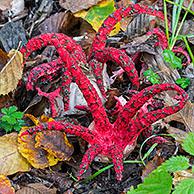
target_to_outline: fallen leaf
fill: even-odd
[[[191,132],[193,131],[194,133],[194,104],[189,101],[188,101],[182,110],[181,110],[175,114],[174,114],[171,116],[169,116],[166,118],[165,119],[166,122],[172,121],[172,120],[180,122],[184,124],[186,128],[187,133],[188,132],[191,131]],[[171,103],[170,101],[169,103]]]
[[[178,171],[174,173],[173,172],[174,177],[173,180],[173,184],[176,185],[181,181],[188,178],[194,178],[193,173],[192,175],[192,170],[190,169],[186,170]]]
[[[128,25],[126,31],[127,36],[130,38],[136,37],[142,35],[148,31],[149,30],[153,29],[157,20],[156,16],[152,16],[145,14],[138,14],[137,16],[133,18],[133,19]]]
[[[1,47],[7,52],[8,52],[12,49],[17,49],[19,45],[21,46],[26,44],[25,43],[27,42],[25,29],[24,29],[22,20],[18,20],[20,21],[12,22],[13,21],[8,22],[5,24],[3,26],[0,30],[0,39]],[[19,44],[21,43],[21,45]]]
[[[36,142],[36,148],[41,148],[45,150],[52,155],[53,155],[58,159],[61,161],[64,161],[69,160],[74,151],[73,145],[69,143],[65,133],[58,131],[46,131],[37,133],[35,138]]]
[[[0,193],[3,194],[14,194],[15,192],[14,188],[12,187],[10,182],[8,178],[7,179],[4,175],[0,175]]]
[[[148,162],[142,172],[142,176],[141,177],[143,181],[145,177],[146,177],[154,170],[159,166],[160,166],[163,161],[164,163],[164,157],[163,159],[160,155],[161,150],[158,150],[156,154],[153,159]]]
[[[18,144],[17,140],[18,136],[17,133],[11,133],[0,137],[0,165],[1,163],[0,170],[0,174],[9,175],[13,174],[17,172],[23,172],[28,171],[30,170],[30,166],[26,159],[22,157],[18,150]]]
[[[58,161],[62,161],[69,160],[74,150],[73,147],[68,141],[66,137],[65,133],[58,131],[50,131],[38,132],[37,134],[29,135],[25,135],[21,139],[20,134],[30,128],[31,127],[23,127],[18,137],[18,141],[19,143],[18,148],[23,157],[25,157],[32,166],[36,168],[41,168],[41,169],[45,168],[49,166],[52,166],[58,163]],[[35,125],[36,126],[40,124],[42,122],[46,122],[53,121],[53,119],[43,115],[40,118],[40,120],[29,114],[25,114],[25,116],[31,119]]]
[[[80,11],[84,9],[87,9],[101,1],[102,0],[59,0],[59,2],[60,6],[66,9],[71,11],[73,13]]]
[[[100,28],[103,22],[109,15],[115,11],[114,2],[114,0],[102,0],[100,3],[92,7],[88,10],[87,11],[83,10],[78,12],[74,14],[76,17],[80,17],[82,18],[92,25],[93,28],[96,32]],[[114,35],[118,33],[120,29],[120,23],[119,23],[115,25],[115,29],[110,33],[110,35]]]
[[[9,58],[6,52],[4,52],[1,48],[0,51],[0,72],[4,66],[7,62]]]
[[[20,52],[15,50],[11,50],[8,55],[10,59],[6,65],[3,68],[0,73],[0,94],[4,94],[3,95],[7,94],[12,91],[16,88],[19,81],[22,77],[23,68],[22,63],[23,65],[23,56]]]
[[[22,156],[27,159],[28,162],[35,168],[41,168],[41,169],[45,168],[49,166],[52,166],[58,163],[58,159],[54,158],[54,156],[49,154],[44,150],[40,148],[36,148],[35,145],[35,135],[27,135],[23,137],[21,140],[20,134],[28,129],[28,127],[23,127],[20,132],[19,136],[18,137],[18,149]]]
[[[33,184],[29,184],[26,186],[17,191],[16,194],[55,194],[57,193],[57,189],[55,188],[49,188],[44,185],[45,184],[39,183],[31,183]]]

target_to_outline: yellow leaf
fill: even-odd
[[[5,194],[14,194],[15,192],[14,188],[12,187],[10,182],[8,178],[3,175],[0,175],[0,193]]]
[[[74,150],[73,146],[69,143],[65,134],[65,133],[58,131],[51,131],[37,132],[37,134],[23,136],[21,140],[20,134],[29,129],[31,127],[23,127],[19,134],[18,139],[19,144],[18,148],[23,157],[25,157],[32,166],[36,168],[42,168],[40,169],[50,166],[52,166],[58,163],[58,161],[62,161],[69,160]],[[36,126],[43,122],[49,122],[55,120],[52,118],[50,118],[44,115],[40,116],[40,120],[35,117],[34,116],[29,114],[25,114],[25,116],[32,120],[35,125]]]
[[[0,137],[0,174],[9,175],[13,174],[17,172],[22,172],[29,171],[30,169],[30,165],[25,158],[23,158],[21,154],[18,151],[18,144],[17,140],[18,136],[17,133],[11,133]]]
[[[28,127],[22,127],[22,128],[18,136],[18,149],[24,158],[26,158],[29,163],[35,168],[40,168],[42,169],[57,164],[58,160],[54,156],[50,154],[45,152],[43,149],[35,147],[35,135],[28,135],[24,136],[21,138],[20,136],[22,132],[23,132],[30,128]]]
[[[103,0],[96,5],[87,10],[88,11],[83,10],[78,12],[73,15],[76,17],[80,17],[82,18],[92,25],[93,28],[96,32],[100,28],[104,20],[112,13],[116,10],[114,6],[114,0]],[[118,23],[115,27],[115,28],[110,34],[110,35],[114,35],[118,33],[120,29],[120,23]]]
[[[19,51],[15,50],[11,50],[8,54],[8,56],[10,59],[6,65],[3,68],[0,72],[0,94],[4,94],[3,95],[7,94],[12,91],[16,88],[19,81],[22,77],[23,68],[22,63],[23,65],[23,56]]]

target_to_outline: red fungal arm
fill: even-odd
[[[65,50],[63,45],[61,45],[61,34],[44,34],[37,37],[31,39],[27,44],[22,50],[23,54],[25,52],[26,57],[28,57],[31,53],[32,52],[49,45],[54,45],[57,50],[61,58],[65,65],[65,68],[67,68],[67,71],[70,72],[72,77],[74,77],[76,83],[82,92],[87,102],[92,114],[94,121],[96,125],[102,125],[102,121],[104,123],[110,124],[108,119],[104,108],[100,98],[97,93],[95,89],[88,79],[87,77],[82,71],[78,63],[82,63],[82,61],[80,61],[76,58],[73,58],[76,56],[71,56],[67,50],[66,49]],[[72,42],[77,46],[71,46],[77,49],[76,52],[77,54],[77,50],[79,51],[80,46],[75,43],[75,41]],[[98,129],[103,131],[105,130],[101,128],[100,128]],[[67,41],[68,45],[69,41]],[[59,36],[60,38],[57,37]]]
[[[186,57],[187,61],[185,64],[182,65],[188,65],[192,62],[191,61],[189,54],[181,47],[175,47],[171,50],[175,53],[180,53]]]
[[[98,31],[94,40],[93,41],[89,56],[89,60],[90,59],[94,57],[95,59],[96,52],[97,52],[104,49],[106,44],[107,35],[112,31],[115,25],[119,22],[125,17],[137,14],[147,14],[151,15],[156,16],[164,20],[164,16],[162,12],[155,10],[152,8],[145,5],[135,4],[131,4],[126,8],[120,8],[118,9],[106,19]]]
[[[59,34],[51,33],[47,33],[49,34],[44,34],[34,38],[30,39],[26,45],[20,49],[20,51],[24,56],[25,60],[26,59],[31,55],[31,53],[49,45],[53,46],[49,40],[55,37],[55,39],[59,40],[61,45],[72,55],[77,58],[80,62],[86,63],[86,56],[82,49],[80,45],[76,44],[76,43],[72,38],[67,36],[63,34],[57,33]]]
[[[96,53],[96,59],[101,62],[103,62],[112,61],[116,63],[123,68],[123,69],[127,74],[130,80],[131,81],[134,88],[134,89],[138,89],[139,87],[139,82],[138,73],[136,69],[135,70],[135,65],[131,58],[127,56],[124,52],[114,48],[111,47],[103,49],[103,51],[99,52]]]
[[[33,90],[35,85],[37,84],[39,78],[48,76],[49,75],[54,75],[58,72],[57,71],[61,69],[64,64],[63,63],[59,57],[58,59],[50,62],[41,64],[35,67],[30,71],[27,82],[26,86],[27,90]]]
[[[118,118],[115,123],[115,127],[119,130],[124,130],[122,129],[130,130],[131,132],[131,129],[128,124],[129,124],[131,120],[135,115],[140,108],[151,98],[155,95],[165,91],[172,90],[176,91],[181,97],[181,101],[176,104],[172,106],[163,108],[163,109],[150,112],[145,114],[146,115],[144,119],[141,116],[142,120],[142,124],[140,121],[139,125],[144,124],[140,127],[143,128],[147,127],[157,120],[158,120],[167,116],[175,113],[182,109],[188,99],[188,96],[186,92],[175,84],[170,84],[166,83],[164,84],[157,84],[146,88],[141,91],[137,94],[133,95],[130,101],[124,106],[123,110],[118,116]],[[134,128],[133,130],[137,133],[137,127],[136,129]],[[144,121],[147,120],[147,123]],[[142,126],[145,125],[145,127]]]

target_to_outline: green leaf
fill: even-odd
[[[180,182],[175,188],[174,192],[171,194],[194,194],[194,179],[190,179],[192,178],[189,179],[185,179],[181,181]]]
[[[159,171],[157,172],[152,172],[149,176],[145,178],[143,183],[138,185],[138,188],[134,190],[126,192],[128,193],[126,194],[170,194],[172,186],[172,177],[165,171]]]
[[[13,117],[9,116],[6,120],[9,124],[13,125],[17,123],[17,120]]]
[[[174,52],[170,51],[172,50],[166,49],[165,49],[162,54],[165,61],[165,62],[169,63],[172,68],[177,69],[175,68],[181,69],[182,67],[182,61],[179,57],[175,56]]]
[[[15,127],[13,127],[16,131],[20,131],[20,130],[22,126],[21,125],[17,123],[17,124],[13,126]]]
[[[8,115],[8,109],[7,108],[3,108],[2,107],[1,112],[6,115],[7,113]]]
[[[144,70],[144,74],[143,72],[144,76],[146,76],[147,79],[153,84],[159,84],[160,83],[160,79],[159,75],[154,72],[150,67],[149,70],[148,68],[145,72]]]
[[[194,132],[192,132],[188,133],[188,134],[184,140],[182,145],[184,150],[190,154],[190,155],[194,156]]]
[[[189,164],[189,159],[183,156],[174,156],[172,157],[166,161],[159,167],[155,170],[157,171],[164,170],[170,172],[174,172],[182,170],[188,169],[190,165]]]
[[[23,117],[23,113],[18,111],[13,113],[12,112],[11,116],[17,119],[21,119]]]
[[[8,124],[10,123],[5,122],[1,122],[0,125],[0,127],[6,131],[6,133],[13,131],[12,130],[12,125]]]
[[[10,115],[12,113],[16,111],[17,111],[17,107],[15,106],[10,106],[8,110]]]
[[[182,87],[183,88],[185,88],[189,86],[190,84],[190,79],[188,78],[180,78],[176,80],[176,83]]]
[[[2,121],[7,122],[8,119],[9,121],[10,116],[7,115],[3,115],[1,118]]]

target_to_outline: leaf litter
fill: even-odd
[[[146,161],[146,166],[133,164],[124,164],[124,177],[120,183],[116,182],[113,177],[114,173],[112,169],[105,171],[97,177],[89,182],[73,182],[79,168],[76,163],[80,163],[81,158],[88,146],[86,142],[82,143],[73,135],[66,134],[58,131],[43,131],[36,134],[30,135],[23,137],[25,141],[15,134],[15,142],[9,143],[18,146],[20,153],[15,151],[21,158],[14,161],[16,170],[10,168],[10,172],[4,175],[16,174],[13,180],[16,184],[16,193],[41,191],[43,193],[54,193],[58,192],[77,193],[86,193],[89,191],[101,193],[125,193],[129,190],[131,186],[137,186],[143,179],[143,177],[149,175],[151,171],[159,166],[166,158],[161,156],[166,154],[169,157],[174,154],[174,148],[169,147],[169,156],[167,151],[162,151],[157,146]],[[28,11],[28,15],[26,17],[21,4],[21,8],[10,17],[17,22],[6,23],[9,19],[5,12],[0,12],[0,21],[2,25],[0,32],[1,49],[8,52],[12,49],[18,47],[20,39],[24,45],[26,42],[26,37],[30,38],[40,34],[51,32],[60,32],[71,36],[75,41],[81,45],[87,55],[89,55],[94,37],[104,19],[114,10],[124,4],[128,4],[128,1],[120,1],[115,3],[109,0],[99,1],[64,1],[60,0],[59,4],[53,1],[47,1],[45,0],[32,5],[24,4]],[[151,84],[144,74],[147,69],[152,68],[153,72],[159,75],[161,83],[175,83],[177,79],[181,78],[184,73],[191,78],[191,83],[186,90],[192,100],[192,72],[188,71],[187,67],[182,70],[173,69],[163,60],[162,49],[155,46],[157,39],[151,35],[145,35],[150,29],[162,25],[157,17],[151,17],[145,14],[137,15],[132,19],[123,19],[117,27],[112,37],[108,37],[107,46],[111,46],[122,50],[126,50],[127,55],[132,57],[138,70],[141,90]],[[20,77],[15,76],[19,67],[14,64],[23,65],[22,58],[18,61],[13,61],[13,65],[6,70],[8,73],[1,74],[0,79],[5,78],[9,81],[0,87],[6,87],[1,94],[9,94],[14,100],[10,103],[10,97],[1,96],[3,104],[10,104],[14,103],[21,110],[36,116],[37,118],[44,114],[48,115],[47,119],[43,121],[32,117],[37,125],[51,121],[52,110],[50,104],[45,96],[41,96],[35,91],[30,92],[25,89],[25,84],[30,71],[36,66],[49,61],[55,60],[59,55],[52,49],[39,50],[38,54],[41,57],[36,59],[34,64],[31,60],[25,68],[19,66],[20,72]],[[103,74],[104,89],[107,93],[107,99],[105,106],[111,122],[115,121],[121,108],[121,101],[129,101],[136,91],[131,91],[131,83],[124,71],[118,67],[115,63],[108,61]],[[156,124],[151,125],[155,135],[159,127],[163,131],[174,135],[175,140],[171,138],[167,138],[168,142],[175,147],[183,141],[186,136],[188,131],[193,131],[193,112],[192,102],[188,101],[185,107],[179,112],[174,115],[168,117]],[[64,107],[64,100],[58,99],[56,108],[59,113],[55,119],[60,122],[64,117],[72,122],[81,123],[84,127],[88,127],[92,122],[92,117],[83,96],[78,99],[80,92],[74,92],[70,97],[72,110],[68,112],[63,111]],[[44,92],[51,92],[61,85],[60,75],[65,69],[61,69],[51,81],[41,77],[36,81]],[[141,136],[131,149],[132,153],[127,155],[127,160],[135,160],[139,158],[140,145],[142,144],[144,138]],[[94,160],[99,162],[93,162],[87,176],[104,167],[103,161],[108,161],[105,156],[100,155]],[[164,100],[166,106],[173,104],[171,99],[172,93],[157,95],[157,98]],[[96,81],[90,68],[83,66],[84,70],[94,83]],[[1,63],[3,68],[9,60],[7,53],[2,55]],[[97,13],[106,8],[107,11],[103,17],[99,18]],[[22,177],[26,176],[30,177],[23,187],[22,183]],[[26,120],[27,124],[25,130],[30,128],[34,124]],[[12,158],[8,158],[7,162],[7,166],[11,165]],[[179,176],[183,176],[175,174],[173,180],[175,183]],[[17,164],[21,160],[25,160],[25,165]],[[5,147],[10,148],[7,141],[6,146],[2,143],[2,149]],[[153,4],[153,1],[143,1],[143,3]],[[185,20],[191,25],[193,25],[193,20]],[[184,32],[184,34],[192,32],[192,28],[190,29]],[[37,184],[39,179],[45,184]],[[144,153],[149,146],[147,143]],[[187,6],[188,2],[184,2],[184,6]],[[33,52],[31,59],[35,59]],[[30,172],[31,166],[35,167]],[[100,93],[102,89],[100,87],[98,92]],[[193,40],[189,38],[190,44]],[[22,172],[20,177],[18,171]],[[143,176],[140,175],[143,169]],[[6,9],[11,9],[8,5]],[[26,164],[26,169],[22,169]],[[149,104],[147,107],[149,113]],[[24,130],[22,128],[20,135]],[[22,187],[20,190],[17,186]],[[6,138],[5,134],[2,138]],[[41,171],[37,170],[41,167]],[[29,171],[28,173],[21,171]],[[14,29],[13,34],[11,29]]]

